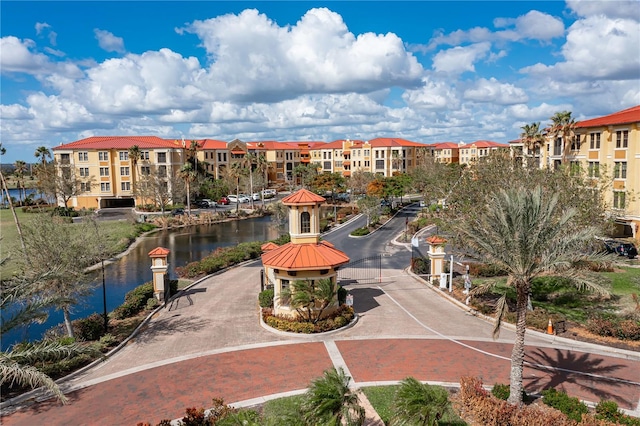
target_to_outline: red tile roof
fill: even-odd
[[[165,148],[182,148],[181,141],[169,140],[164,139],[154,136],[94,136],[55,147],[52,150],[79,149],[92,149],[96,150],[113,149],[127,149],[135,145],[142,149]]]
[[[199,142],[199,149],[206,150],[225,150],[227,147],[227,142],[219,140],[207,139],[205,139],[201,141],[197,141]]]
[[[638,105],[612,114],[596,118],[581,121],[576,124],[576,128],[595,127],[632,123],[636,122],[640,122],[640,105]]]
[[[446,243],[447,240],[441,237],[436,235],[432,235],[426,239],[427,242],[434,245],[441,245],[445,243]]]
[[[425,146],[424,144],[410,141],[405,139],[399,138],[377,138],[367,141],[374,147],[397,147],[402,146],[421,147]]]
[[[442,149],[455,149],[460,148],[458,144],[454,142],[439,142],[441,143],[436,143],[432,145],[433,149],[439,150]]]
[[[273,250],[279,248],[280,246],[272,242],[266,242],[268,243],[264,243],[261,247],[261,251],[265,252]]]
[[[286,143],[274,141],[254,141],[252,142],[247,142],[247,148],[253,150],[290,150],[295,149]]]
[[[324,198],[308,190],[303,188],[294,193],[291,194],[281,200],[284,205],[313,205],[321,203],[327,200]]]
[[[288,243],[278,248],[262,254],[262,261],[263,265],[287,270],[316,270],[333,268],[349,262],[349,257],[341,251],[336,249],[323,241],[318,243],[312,243],[300,244]]]
[[[487,140],[480,140],[467,144],[460,147],[459,148],[463,149],[471,147],[473,145],[478,148],[507,148],[510,146],[509,145]]]
[[[151,257],[166,257],[170,252],[171,251],[167,249],[162,247],[157,247],[147,254]]]

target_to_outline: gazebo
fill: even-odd
[[[269,284],[273,285],[274,291],[274,314],[292,316],[297,315],[297,311],[289,305],[286,298],[281,297],[283,290],[289,289],[294,280],[308,280],[313,284],[316,280],[325,279],[331,279],[337,292],[337,268],[349,262],[349,257],[344,253],[336,248],[329,242],[320,240],[320,206],[326,199],[305,189],[302,189],[282,199],[282,203],[289,207],[289,230],[291,241],[281,246],[271,243],[263,245],[262,261],[266,278]],[[335,294],[333,302],[323,313],[327,314],[333,312],[338,306],[337,294]]]

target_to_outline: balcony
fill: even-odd
[[[352,176],[351,175],[351,171],[349,170],[344,170],[343,172],[343,176],[348,177]]]

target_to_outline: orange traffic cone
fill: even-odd
[[[548,324],[547,330],[547,334],[554,334],[553,327],[551,319],[549,319]]]

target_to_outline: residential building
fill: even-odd
[[[176,175],[185,160],[186,153],[182,142],[162,139],[154,136],[94,136],[52,148],[58,175],[63,176],[70,183],[69,206],[76,208],[132,207],[140,202],[144,203],[143,196],[134,194],[136,183],[146,176],[154,175],[167,193],[173,193],[171,177]],[[140,149],[140,158],[135,165],[129,155],[129,149],[135,145]],[[64,200],[60,199],[58,203],[64,206]]]
[[[459,163],[459,152],[460,144],[453,142],[439,142],[431,145],[431,150],[436,161],[449,164],[452,163]]]
[[[503,144],[496,142],[484,140],[480,140],[464,145],[458,147],[459,155],[459,163],[468,165],[472,164],[496,151],[509,151],[511,145],[507,144]]]
[[[584,167],[592,178],[600,178],[606,169],[608,175],[613,179],[610,191],[607,195],[606,200],[619,227],[618,234],[636,237],[640,220],[640,200],[638,196],[640,189],[640,105],[611,114],[578,122],[575,128],[575,139],[571,147],[571,151],[567,157],[568,161],[578,167]]]

